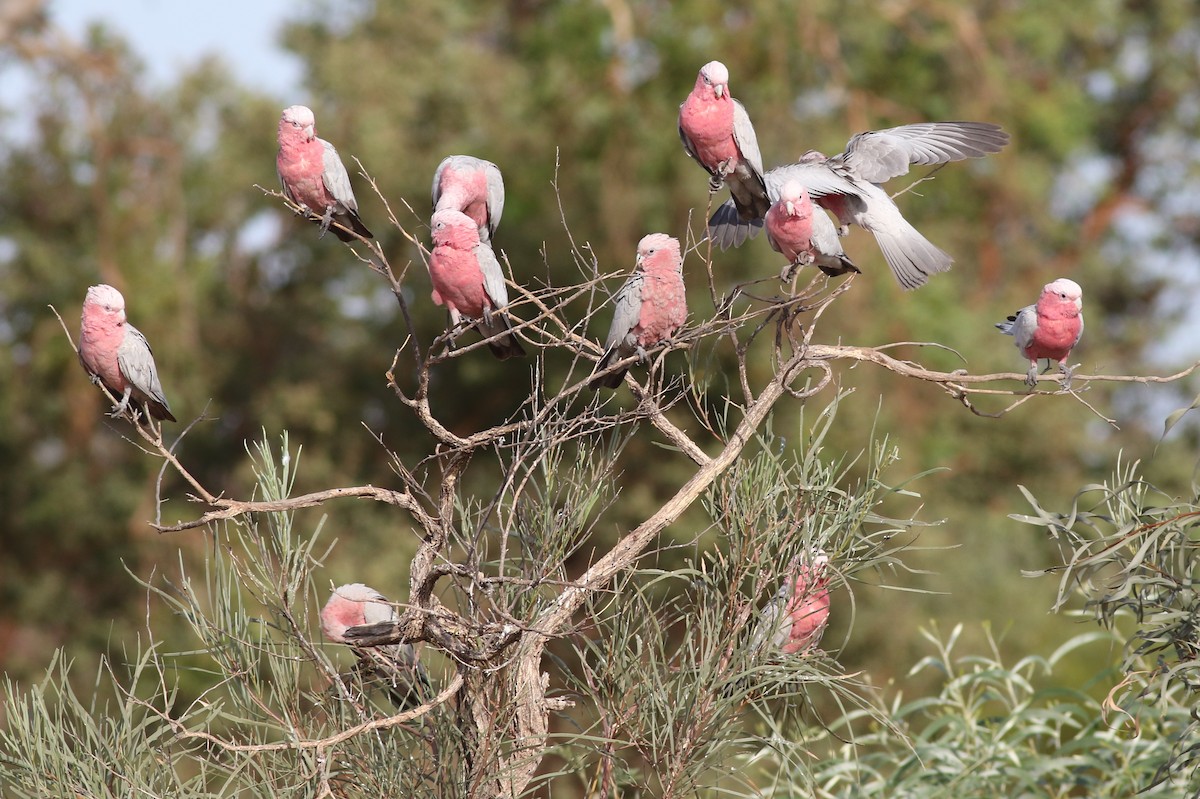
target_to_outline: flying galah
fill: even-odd
[[[1079,343],[1084,327],[1082,311],[1082,288],[1075,282],[1063,277],[1045,285],[1037,303],[1023,308],[995,326],[1005,334],[1014,336],[1017,349],[1030,361],[1026,382],[1031,388],[1038,382],[1038,361],[1043,358],[1058,361],[1060,370],[1064,375],[1063,388],[1069,388],[1073,368],[1065,364],[1072,350]]]
[[[771,205],[764,182],[762,158],[752,123],[743,105],[729,94],[729,74],[725,64],[713,60],[701,68],[692,91],[680,106],[678,129],[685,151],[710,173],[710,189],[714,192],[723,184],[729,185],[732,207],[740,221],[761,220]]]
[[[142,405],[153,418],[175,422],[159,380],[151,349],[144,335],[126,321],[125,302],[120,292],[112,286],[101,284],[88,288],[82,310],[79,355],[81,362],[94,383],[103,383],[111,393],[122,398],[111,414],[114,418],[125,412],[131,400]]]
[[[639,242],[635,270],[615,296],[613,320],[606,340],[604,353],[594,370],[594,374],[603,371],[615,360],[621,360],[636,353],[643,361],[646,357],[646,349],[670,337],[683,325],[687,315],[686,296],[682,273],[683,261],[678,240],[663,233],[648,234]],[[619,387],[627,370],[623,368],[608,374],[595,376],[588,384],[591,389]]]
[[[394,704],[399,708],[419,704],[433,694],[428,675],[411,645],[406,643],[373,647],[362,647],[351,644],[345,635],[348,628],[398,620],[395,608],[377,591],[361,583],[353,583],[336,588],[320,613],[321,629],[327,640],[351,646],[359,658],[359,668],[363,677],[373,677],[383,681]]]
[[[830,578],[829,558],[822,550],[815,549],[810,551],[798,562],[794,572],[785,577],[783,585],[761,613],[759,630],[752,645],[756,648],[768,640],[785,655],[809,651],[818,645],[828,621],[830,606],[829,586]]]
[[[452,322],[456,327],[464,316],[477,320],[491,350],[500,359],[526,355],[517,338],[511,331],[511,324],[506,311],[508,297],[503,272],[490,243],[480,241],[476,222],[459,210],[445,209],[434,213],[431,220],[434,247],[431,253],[429,265],[433,287],[432,298],[434,302],[449,309]]]
[[[306,106],[293,105],[283,111],[278,128],[277,170],[285,197],[320,218],[321,237],[328,230],[333,221],[365,238],[374,238],[359,217],[358,207],[347,171],[334,146],[315,135],[315,116]],[[344,242],[355,241],[354,235],[335,226],[334,234]]]
[[[798,266],[814,264],[829,276],[861,272],[845,254],[836,230],[826,211],[814,206],[805,188],[797,182],[789,181],[783,185],[778,199],[765,214],[765,225],[769,242],[774,249],[784,255],[789,264],[781,274],[781,279],[788,280]]]
[[[926,239],[905,218],[880,183],[907,173],[911,165],[931,165],[985,156],[1002,150],[1010,138],[999,126],[989,123],[967,122],[919,123],[852,136],[843,153],[830,158],[810,149],[797,163],[772,169],[763,176],[771,202],[777,201],[783,185],[792,180],[804,186],[813,201],[837,215],[844,235],[847,225],[854,223],[872,232],[898,282],[907,290],[922,286],[932,274],[949,270],[953,259]],[[763,220],[746,218],[736,206],[726,202],[714,213],[709,223],[709,237],[723,249],[743,243]]]
[[[476,222],[480,240],[486,242],[490,240],[500,222],[504,206],[504,186],[500,171],[494,163],[468,155],[453,155],[445,158],[438,167],[433,178],[432,189],[433,208],[435,212],[448,209],[460,211]]]

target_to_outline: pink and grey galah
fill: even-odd
[[[284,109],[278,125],[278,139],[277,170],[284,194],[290,200],[318,217],[322,237],[335,220],[341,227],[333,227],[334,234],[344,242],[357,240],[354,234],[367,238],[374,238],[359,217],[358,206],[346,168],[333,145],[315,135],[315,114],[305,106],[295,105]]]
[[[480,241],[490,241],[501,219],[504,206],[504,183],[499,169],[493,162],[467,155],[453,155],[445,158],[438,167],[433,178],[432,191],[433,208],[435,212],[448,209],[460,211],[477,223]]]
[[[812,200],[837,216],[844,232],[849,224],[857,224],[872,233],[897,281],[907,290],[924,286],[930,275],[947,271],[954,259],[926,239],[902,214],[881,183],[907,173],[911,165],[932,165],[981,157],[1001,151],[1010,138],[997,124],[973,122],[940,122],[915,124],[857,134],[848,141],[845,151],[831,158],[810,149],[797,163],[772,169],[764,175],[768,195],[775,203],[785,182],[796,182],[805,188]],[[709,238],[723,249],[741,244],[763,223],[761,219],[747,219],[735,205],[726,203],[715,211],[709,223]]]
[[[765,214],[765,225],[769,243],[788,260],[788,265],[781,273],[781,279],[789,280],[797,267],[813,263],[827,275],[834,276],[861,272],[845,254],[836,229],[826,211],[813,205],[805,188],[797,182],[789,181],[783,185],[778,199]]]
[[[1017,349],[1030,361],[1026,382],[1030,387],[1037,386],[1039,359],[1056,360],[1063,375],[1063,388],[1069,388],[1073,368],[1065,363],[1082,336],[1084,325],[1082,306],[1082,288],[1075,282],[1064,277],[1045,285],[1036,304],[1024,307],[995,326],[1005,334],[1014,336]]]
[[[158,420],[176,421],[170,410],[159,380],[151,349],[144,335],[126,321],[125,302],[120,292],[112,286],[101,284],[88,288],[82,310],[79,355],[81,362],[95,384],[103,383],[111,393],[122,398],[110,414],[115,418],[127,410],[131,401],[143,406],[149,415]]]
[[[480,240],[476,222],[460,210],[444,209],[434,213],[431,220],[433,247],[430,257],[429,266],[433,287],[432,298],[434,302],[449,309],[452,324],[457,327],[465,316],[476,320],[493,354],[502,359],[526,355],[512,328],[507,313],[508,296],[503,272],[490,243]]]
[[[635,271],[615,296],[613,320],[605,344],[605,352],[595,368],[589,386],[593,390],[619,387],[627,370],[622,368],[600,375],[612,363],[636,354],[643,361],[646,357],[646,349],[670,338],[685,322],[687,314],[686,295],[682,273],[683,261],[678,239],[656,232],[643,237],[638,245]]]
[[[729,94],[729,71],[720,61],[712,61],[701,67],[692,91],[680,106],[678,129],[685,151],[710,173],[710,189],[715,193],[723,183],[729,187],[732,198],[730,205],[740,221],[761,220],[771,205],[764,182],[762,157],[752,123],[743,105]]]
[[[352,647],[359,658],[360,677],[383,681],[393,703],[399,708],[420,704],[432,694],[430,681],[412,646],[406,643],[371,647],[356,646],[347,639],[346,632],[352,627],[397,621],[396,609],[379,592],[361,583],[342,585],[335,589],[320,613],[321,629],[327,640]]]
[[[798,560],[793,572],[784,577],[784,582],[777,593],[762,611],[760,625],[752,646],[759,649],[767,640],[778,650],[785,654],[794,654],[809,651],[818,645],[828,622],[831,601],[829,593],[830,571],[829,558],[822,550],[812,549]]]

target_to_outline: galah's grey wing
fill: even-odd
[[[448,167],[453,163],[454,156],[446,156],[440,163],[435,172],[433,177],[431,191],[432,207],[437,211],[439,202],[441,195],[441,183],[443,174]]]
[[[812,209],[812,242],[820,253],[836,257],[844,257],[845,253],[836,227],[827,212],[819,206],[814,205]]]
[[[850,139],[844,152],[833,159],[841,162],[854,176],[873,183],[881,183],[908,172],[910,165],[932,165],[985,156],[1000,151],[1009,141],[1009,135],[996,124],[975,122],[935,122],[908,125],[857,134]]]
[[[622,346],[627,338],[640,321],[642,301],[642,289],[645,276],[640,272],[635,272],[615,295],[613,320],[605,344],[606,350]]]
[[[508,303],[507,289],[502,268],[489,242],[481,242],[472,249],[477,260],[483,279],[485,292],[491,301],[493,309],[498,310],[506,307]]]
[[[712,172],[700,159],[690,139],[686,133],[680,120],[678,126],[678,130],[680,138],[686,153],[694,160],[711,173]]]
[[[357,212],[357,204],[353,191],[348,173],[334,146],[329,141],[321,140],[324,149],[323,154],[323,181],[330,194],[345,208],[353,212]]]
[[[500,170],[494,163],[484,161],[487,189],[488,221],[489,232],[494,235],[495,231],[500,223],[504,207],[505,196],[503,180]]]
[[[756,175],[761,178],[764,171],[761,152],[751,120],[743,105],[734,98],[733,103],[733,136],[744,161],[748,162],[753,168]]]
[[[372,624],[395,621],[398,617],[395,609],[382,594],[375,593],[371,595],[371,601],[363,603],[364,624]]]
[[[768,197],[772,203],[778,202],[782,188],[788,181],[794,181],[804,187],[812,200],[831,195],[861,196],[861,192],[849,177],[839,170],[834,170],[826,161],[817,163],[798,163],[777,167],[767,172],[764,176]]]
[[[118,366],[127,381],[152,401],[160,405],[170,417],[169,407],[158,376],[150,345],[144,335],[132,325],[126,323],[126,333],[117,351]]]
[[[1032,340],[1037,328],[1037,320],[1036,305],[1030,305],[1022,308],[1005,321],[995,325],[1000,331],[1015,338],[1018,349],[1023,351]]]

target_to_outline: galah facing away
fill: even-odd
[[[500,359],[526,355],[517,338],[511,331],[511,324],[506,311],[508,297],[503,272],[489,242],[480,241],[477,225],[469,216],[457,210],[445,209],[434,213],[431,222],[434,247],[431,253],[429,265],[433,287],[432,298],[434,302],[449,309],[452,322],[456,327],[464,316],[476,319],[491,351]]]
[[[793,572],[785,576],[783,585],[761,613],[759,630],[752,645],[757,648],[767,641],[784,654],[794,654],[809,651],[818,645],[828,621],[830,606],[829,586],[830,578],[829,558],[823,551],[816,549],[809,552],[798,562]]]
[[[931,165],[985,156],[1000,151],[1010,138],[999,126],[985,122],[939,122],[910,125],[858,134],[850,139],[844,152],[830,158],[810,149],[797,163],[772,169],[763,176],[771,202],[777,202],[783,185],[793,180],[805,188],[813,201],[835,214],[844,228],[855,223],[871,232],[900,285],[908,290],[922,286],[932,274],[948,271],[953,259],[929,241],[907,221],[880,183],[907,173],[911,165]],[[728,202],[717,209],[709,223],[709,238],[723,249],[742,244],[763,220],[746,218],[741,209]]]
[[[1017,349],[1030,361],[1026,382],[1032,388],[1038,381],[1038,363],[1041,358],[1058,361],[1060,370],[1064,374],[1063,387],[1068,389],[1073,369],[1066,364],[1072,350],[1079,343],[1084,327],[1082,311],[1082,288],[1075,282],[1064,277],[1045,285],[1037,303],[1023,308],[995,326],[1005,334],[1014,336]]]
[[[678,239],[656,232],[643,237],[638,246],[635,270],[615,296],[613,320],[606,340],[604,353],[594,370],[594,374],[603,371],[615,360],[620,360],[636,354],[644,361],[647,348],[671,337],[684,323],[687,315],[686,296],[682,273],[683,261]],[[608,374],[595,376],[588,384],[591,389],[619,387],[627,370],[622,368]]]
[[[320,613],[321,629],[327,640],[351,646],[359,658],[358,666],[362,677],[381,680],[386,686],[392,702],[399,708],[418,705],[433,694],[427,671],[418,661],[413,647],[406,643],[372,647],[362,647],[349,643],[345,632],[352,627],[394,621],[398,618],[394,607],[377,591],[361,583],[353,583],[336,588]]]
[[[103,383],[111,393],[122,398],[110,414],[115,417],[125,412],[131,401],[142,405],[153,419],[176,421],[170,410],[159,380],[151,349],[144,335],[126,321],[125,302],[120,292],[112,286],[101,284],[88,288],[82,310],[79,355],[82,364],[95,383]]]
[[[845,254],[836,230],[826,211],[813,204],[805,188],[794,180],[783,185],[778,199],[765,214],[765,225],[769,242],[774,249],[784,255],[790,265],[781,272],[781,279],[788,280],[798,266],[814,264],[829,276],[861,272]]]
[[[692,91],[680,106],[678,129],[685,151],[710,173],[710,188],[715,192],[723,183],[729,187],[732,198],[731,207],[740,221],[761,220],[771,205],[764,180],[762,159],[754,128],[744,107],[729,94],[729,74],[725,64],[713,60],[701,68]]]
[[[358,206],[346,168],[332,144],[316,136],[314,112],[304,106],[294,104],[283,111],[278,128],[277,171],[285,197],[319,218],[322,237],[333,221],[365,238],[374,238],[358,216]],[[356,236],[335,226],[334,234],[344,242],[354,241]]]
[[[504,184],[499,168],[492,162],[466,155],[453,155],[445,158],[438,167],[433,178],[432,189],[433,208],[435,212],[448,209],[460,211],[470,217],[477,225],[480,240],[486,242],[490,240],[500,222],[504,206]]]

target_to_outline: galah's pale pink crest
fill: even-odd
[[[678,130],[686,152],[710,173],[710,187],[715,192],[723,183],[729,187],[732,198],[731,202],[739,220],[762,219],[771,203],[764,183],[762,158],[753,125],[743,105],[729,94],[729,71],[720,61],[712,61],[701,68],[692,91],[680,106]]]
[[[790,279],[796,267],[813,263],[826,274],[833,276],[860,271],[845,254],[835,228],[826,211],[814,205],[804,187],[795,181],[788,181],[781,189],[779,198],[768,211],[765,218],[765,225],[769,242],[774,249],[784,255],[789,264],[780,275],[783,280]]]
[[[305,106],[293,105],[283,111],[278,127],[277,171],[285,196],[319,218],[322,237],[334,220],[341,226],[332,228],[340,240],[348,242],[356,240],[350,231],[366,238],[374,237],[359,218],[358,207],[346,168],[333,145],[315,135],[315,114]]]
[[[615,296],[613,320],[606,341],[604,354],[593,371],[601,372],[613,362],[637,354],[643,361],[646,357],[646,349],[671,337],[685,322],[687,314],[686,296],[682,273],[683,261],[678,239],[657,232],[643,237],[638,246],[635,271]],[[593,391],[601,387],[618,388],[627,370],[622,368],[608,374],[598,375],[588,383]]]
[[[151,349],[144,335],[126,321],[125,302],[120,292],[112,286],[101,284],[88,288],[82,310],[79,355],[82,363],[94,382],[104,384],[111,393],[121,398],[111,413],[115,417],[124,412],[132,401],[143,406],[154,419],[176,421],[170,410],[159,380]]]
[[[399,708],[420,703],[432,693],[429,679],[412,646],[406,643],[373,647],[363,647],[352,644],[345,636],[349,628],[396,621],[398,616],[394,607],[377,591],[361,583],[342,585],[335,589],[320,613],[321,628],[324,635],[330,641],[352,646],[358,656],[362,677],[378,679],[383,681],[394,704]]]
[[[1082,288],[1075,282],[1064,277],[1045,285],[1037,303],[1023,308],[995,326],[1006,334],[1014,336],[1016,347],[1030,362],[1026,382],[1032,387],[1036,385],[1038,378],[1038,363],[1041,358],[1057,361],[1064,376],[1063,386],[1068,389],[1073,369],[1066,362],[1073,348],[1079,343],[1084,327],[1082,308]]]
[[[445,158],[438,167],[433,178],[432,191],[433,208],[435,212],[448,209],[460,211],[477,223],[480,240],[486,242],[490,240],[500,222],[504,206],[504,184],[499,168],[492,162],[468,155],[453,155]]]
[[[775,202],[784,183],[794,180],[805,188],[813,201],[837,215],[842,226],[857,224],[871,232],[899,283],[907,290],[924,285],[930,275],[949,270],[953,259],[931,243],[904,218],[880,183],[908,172],[910,165],[931,165],[985,156],[1003,149],[1010,137],[995,124],[971,122],[942,122],[916,124],[856,134],[848,143],[844,152],[829,159],[815,151],[808,151],[797,163],[773,169],[764,175],[768,196]],[[709,223],[709,237],[723,249],[743,243],[763,221],[759,219],[746,219],[734,205],[727,203],[717,209]]]
[[[449,308],[452,324],[458,326],[464,316],[476,320],[493,354],[502,359],[526,355],[511,327],[507,312],[508,296],[503,272],[490,243],[480,241],[476,222],[462,212],[450,208],[435,212],[431,220],[433,244],[429,265],[433,287],[432,300]]]

